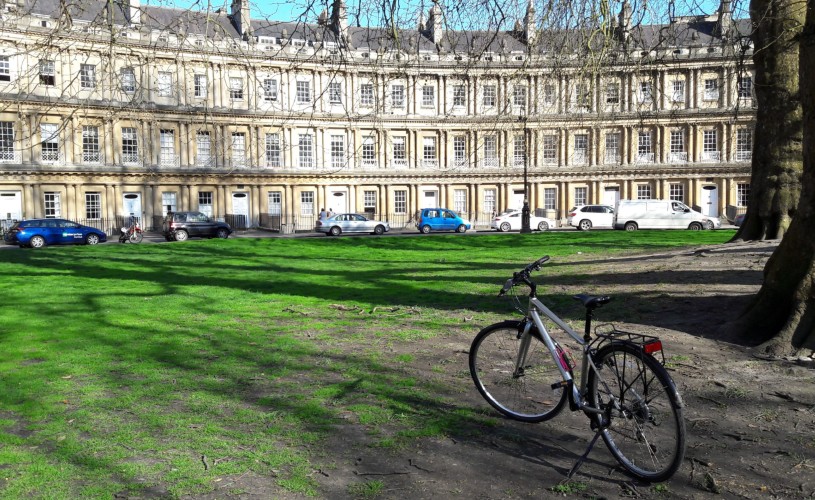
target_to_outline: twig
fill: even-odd
[[[412,459],[409,459],[409,465],[415,468],[425,472],[432,473],[433,471],[420,467],[414,463]]]
[[[205,455],[201,455],[201,460],[204,466],[205,471],[208,470],[209,470],[209,465],[207,461],[207,457]]]
[[[412,473],[408,471],[402,471],[384,472],[380,473],[376,472],[363,472],[353,471],[355,475],[364,476],[377,476],[400,475],[405,475]]]

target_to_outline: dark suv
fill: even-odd
[[[228,238],[233,231],[228,223],[216,221],[204,214],[199,212],[169,212],[163,221],[162,230],[163,234],[168,241],[183,241],[188,239],[189,237]]]

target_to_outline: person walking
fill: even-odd
[[[320,211],[319,216],[319,220],[324,220],[327,218],[327,214],[324,208],[321,208]]]

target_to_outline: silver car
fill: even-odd
[[[390,230],[389,223],[370,219],[362,215],[353,213],[344,213],[335,215],[326,219],[318,220],[315,227],[315,231],[324,233],[327,235],[338,236],[344,232],[351,233],[370,233],[380,235]]]

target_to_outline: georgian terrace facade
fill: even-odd
[[[104,28],[76,17],[68,28],[46,14],[7,12],[0,27],[0,220],[58,216],[114,228],[116,219],[134,214],[153,226],[169,210],[198,210],[239,225],[309,230],[319,210],[370,212],[399,226],[421,207],[446,206],[486,224],[492,213],[522,205],[524,169],[528,174],[530,207],[562,219],[570,207],[586,203],[614,203],[617,199],[660,198],[680,200],[712,216],[732,215],[747,203],[753,138],[754,105],[750,67],[739,64],[728,45],[707,34],[719,20],[697,20],[684,28],[686,44],[646,51],[630,49],[624,61],[589,75],[576,61],[568,65],[529,50],[528,32],[503,34],[499,47],[489,46],[475,55],[445,45],[434,4],[426,30],[416,30],[410,50],[395,50],[372,38],[368,30],[344,26],[340,0],[336,1],[331,21],[313,26],[252,21],[241,2],[234,2],[232,15],[212,14],[219,29],[202,29],[195,12],[185,12],[186,29],[168,29],[180,11],[128,4]]]

